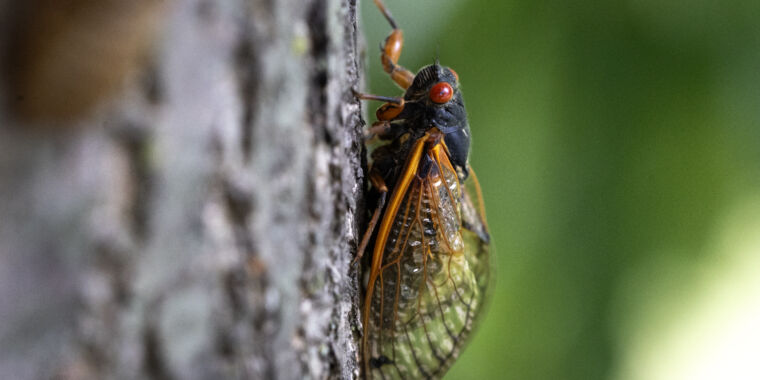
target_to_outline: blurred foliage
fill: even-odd
[[[635,352],[657,348],[653,338],[649,346],[637,339],[654,313],[678,322],[687,309],[678,300],[699,290],[702,277],[690,273],[710,270],[712,262],[726,253],[716,243],[730,214],[759,192],[760,169],[760,1],[662,1],[650,0],[564,2],[560,1],[412,0],[385,0],[405,34],[405,47],[400,63],[414,71],[439,57],[442,64],[455,68],[461,79],[473,135],[471,160],[484,188],[496,266],[496,280],[490,308],[473,340],[446,378],[455,379],[647,379],[646,367],[633,375],[626,369],[637,365]],[[369,91],[384,95],[400,94],[380,67],[377,46],[391,30],[370,0],[362,1],[362,27],[368,40]],[[749,307],[760,305],[760,291],[743,304]],[[760,211],[745,219],[753,221],[760,236]],[[760,246],[753,247],[747,257],[760,256]],[[737,239],[753,237],[753,233],[735,234]]]

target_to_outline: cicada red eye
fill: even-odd
[[[429,94],[430,99],[435,103],[442,104],[448,102],[452,98],[454,91],[450,84],[446,82],[439,82],[432,87]]]

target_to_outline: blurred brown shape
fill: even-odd
[[[72,122],[87,116],[98,106],[115,95],[131,75],[144,65],[155,36],[156,27],[160,22],[165,0],[34,0],[14,5],[15,24],[9,45],[10,51],[5,55],[9,60],[9,101],[11,110],[22,120],[35,122]]]

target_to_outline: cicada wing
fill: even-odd
[[[461,210],[462,215],[463,237],[467,251],[466,254],[471,267],[475,273],[482,294],[488,295],[489,284],[493,275],[492,270],[491,259],[489,254],[490,242],[490,236],[485,215],[485,210],[479,182],[474,171],[470,166],[469,171],[470,175],[465,182],[464,190],[462,195]]]
[[[490,243],[490,237],[486,220],[485,209],[480,185],[474,170],[472,167],[468,167],[469,176],[465,181],[462,199],[463,227],[477,234],[479,239],[486,245]]]
[[[377,270],[374,284],[369,284],[369,316],[365,332],[368,371],[371,378],[441,378],[456,358],[466,342],[482,303],[482,286],[473,265],[481,265],[483,258],[474,260],[469,255],[480,255],[482,250],[469,247],[470,231],[463,229],[461,208],[462,192],[457,176],[440,144],[425,152],[416,168],[417,174],[408,185],[393,217],[385,239],[377,239],[385,242],[381,264]]]

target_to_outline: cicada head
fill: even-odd
[[[436,128],[445,134],[445,142],[450,154],[450,158],[462,181],[468,177],[467,165],[470,143],[470,131],[462,95],[459,86],[458,74],[452,69],[440,65],[436,62],[421,69],[416,75],[411,86],[407,90],[404,96],[406,106],[400,117],[412,122],[408,123],[421,129],[418,133],[423,133],[432,128]]]

